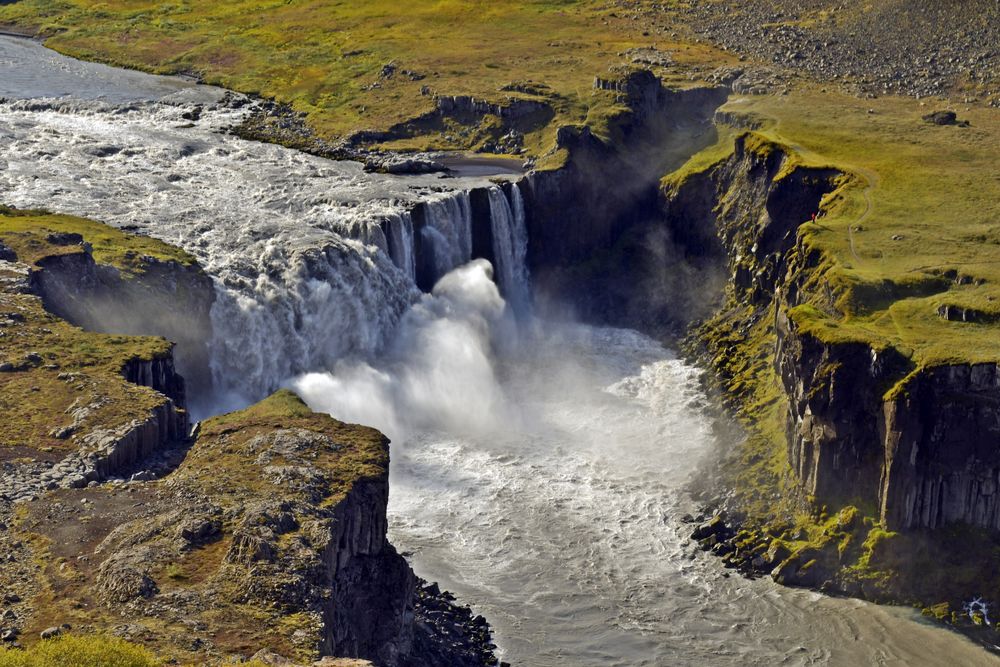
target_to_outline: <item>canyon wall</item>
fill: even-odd
[[[30,401],[19,398],[0,435],[19,458],[0,461],[0,546],[11,559],[0,579],[0,595],[12,600],[3,631],[30,636],[63,623],[125,635],[164,655],[181,656],[200,664],[261,651],[261,659],[282,656],[305,664],[329,655],[363,658],[387,667],[478,666],[496,664],[487,623],[437,589],[421,582],[387,540],[388,440],[378,432],[313,413],[293,394],[283,391],[247,409],[200,422],[189,437],[186,382],[174,365],[175,346],[161,338],[120,335],[137,331],[176,335],[201,349],[214,287],[199,267],[146,256],[114,265],[95,261],[93,249],[81,233],[49,232],[48,227],[95,229],[87,220],[16,214],[19,231],[0,230],[2,250],[0,297],[6,308],[0,333],[17,344],[3,348],[0,398],[12,400],[25,384]],[[497,188],[491,217],[506,216],[498,231],[512,235],[510,200]],[[127,245],[126,235],[99,227],[100,231]],[[37,421],[48,433],[42,438],[28,431]],[[71,562],[73,577],[52,563]],[[52,552],[35,549],[44,543],[57,545]],[[33,265],[18,263],[19,255],[33,258]],[[54,312],[89,330],[71,326]]]
[[[135,335],[153,335],[165,337],[176,344],[174,356],[179,372],[195,396],[202,397],[211,392],[211,373],[209,369],[208,346],[212,331],[210,313],[215,297],[215,289],[210,278],[196,265],[183,265],[175,261],[161,261],[152,257],[134,258],[142,264],[141,276],[133,276],[115,266],[97,263],[90,252],[76,252],[67,254],[56,254],[39,261],[39,270],[32,274],[33,290],[42,297],[46,310],[89,331]],[[184,388],[176,378],[170,386],[150,386],[183,404],[185,400]],[[150,380],[161,372],[157,370]]]
[[[533,288],[542,303],[571,304],[577,315],[587,320],[614,323],[658,332],[676,323],[677,298],[692,294],[693,285],[706,282],[704,275],[676,270],[678,259],[671,254],[675,246],[666,235],[658,208],[659,178],[681,165],[689,155],[715,142],[717,135],[711,120],[715,109],[725,101],[727,92],[724,88],[667,89],[650,71],[632,72],[611,83],[597,80],[594,94],[613,95],[622,110],[609,121],[607,137],[594,134],[588,126],[559,128],[556,146],[568,156],[561,168],[529,173],[523,184],[528,232],[531,240],[528,256]],[[691,299],[684,307],[697,307],[697,299]]]
[[[824,197],[849,183],[852,176],[829,169],[803,166],[793,152],[749,133],[737,139],[733,155],[702,172],[668,182],[663,189],[662,211],[674,238],[695,261],[714,260],[725,264],[732,303],[748,306],[745,329],[761,318],[770,318],[774,367],[788,408],[785,423],[788,463],[803,490],[818,501],[835,507],[850,503],[877,508],[877,515],[888,529],[931,529],[957,522],[995,530],[999,527],[997,493],[1000,451],[1000,385],[995,364],[920,366],[887,343],[839,338],[811,325],[812,313],[839,317],[834,290],[823,275],[822,259],[798,238],[798,227],[821,210]]]

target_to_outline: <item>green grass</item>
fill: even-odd
[[[25,621],[24,643],[34,642],[42,628],[67,621],[75,627],[105,632],[121,624],[122,607],[100,597],[100,564],[112,554],[143,554],[138,564],[157,584],[159,599],[202,600],[181,611],[170,608],[140,614],[132,620],[144,645],[158,656],[172,656],[184,664],[201,665],[214,656],[249,655],[265,647],[309,665],[316,659],[316,642],[299,642],[292,638],[299,629],[318,639],[322,634],[320,612],[271,596],[283,586],[312,584],[326,569],[319,563],[336,521],[344,520],[339,504],[356,485],[385,484],[388,472],[388,440],[374,429],[339,422],[326,415],[313,413],[294,393],[282,390],[250,408],[205,420],[180,466],[164,479],[137,487],[127,494],[109,486],[73,491],[57,491],[23,507],[21,517],[10,529],[31,547],[38,568],[32,614]],[[199,517],[205,512],[219,521],[217,533],[193,545],[180,544],[177,539],[178,518]],[[267,543],[267,555],[248,563],[230,558],[238,537],[250,534]],[[209,650],[192,647],[191,620],[203,625],[213,647]],[[82,495],[89,500],[86,523],[61,513],[67,505],[78,505]],[[280,524],[266,517],[287,512],[291,518]],[[378,499],[361,495],[355,501],[366,507]],[[281,470],[310,471],[288,479]],[[364,486],[359,494],[372,493],[372,486]]]
[[[0,312],[5,323],[0,329],[0,363],[11,363],[17,371],[0,373],[0,408],[5,416],[0,428],[0,457],[12,452],[63,450],[75,448],[74,440],[54,438],[53,430],[73,423],[72,408],[90,404],[94,406],[81,428],[81,432],[100,427],[118,427],[135,419],[143,420],[168,399],[150,389],[125,382],[120,371],[128,360],[161,358],[171,353],[171,344],[163,338],[89,333],[46,312],[38,296],[0,289]],[[158,241],[125,234],[96,222],[78,218],[4,209],[0,213],[0,241],[14,250],[19,261],[30,265],[50,256],[84,252],[81,245],[54,245],[46,239],[50,233],[77,233],[93,245],[95,260],[120,268],[125,275],[138,275],[145,264],[144,256],[190,263],[190,257]]]
[[[215,417],[202,423],[197,447],[193,448],[176,475],[177,479],[189,480],[205,492],[222,496],[261,497],[287,495],[287,491],[262,478],[254,461],[246,456],[244,445],[255,437],[279,429],[301,429],[327,436],[337,445],[318,453],[312,462],[323,469],[327,476],[324,505],[332,505],[341,500],[355,484],[366,479],[378,479],[384,475],[388,467],[388,442],[382,434],[369,427],[342,423],[326,415],[312,412],[304,402],[291,391],[281,390],[247,409]],[[228,473],[222,477],[216,473],[223,467]]]
[[[820,271],[814,271],[813,288],[828,283],[836,296],[834,313],[817,301],[817,309],[796,308],[792,318],[824,339],[865,341],[877,347],[892,345],[922,366],[1000,361],[998,325],[950,322],[937,315],[940,305],[955,305],[1000,315],[1000,178],[992,152],[984,147],[1000,144],[1000,119],[995,112],[977,108],[959,111],[972,122],[970,128],[931,125],[920,120],[928,108],[913,100],[897,98],[865,100],[803,87],[787,96],[732,99],[726,108],[772,119],[757,135],[784,147],[806,163],[831,165],[851,173],[857,178],[824,205],[828,213],[815,224],[804,224],[800,231],[805,251],[817,251],[823,259]]]
[[[0,240],[13,249],[22,263],[33,264],[46,257],[83,252],[83,248],[78,245],[55,245],[45,240],[50,234],[67,233],[79,233],[91,247],[94,260],[98,263],[116,267],[127,275],[134,275],[142,272],[148,262],[147,258],[165,262],[172,261],[187,266],[195,263],[195,259],[183,250],[146,236],[128,234],[100,222],[72,216],[51,214],[44,211],[23,211],[0,205]]]
[[[1000,312],[1000,178],[992,153],[983,147],[1000,144],[1000,117],[983,109],[959,110],[972,123],[970,128],[932,126],[920,120],[929,108],[907,99],[860,100],[802,85],[786,96],[733,98],[722,110],[751,115],[764,124],[746,138],[745,147],[763,157],[779,150],[787,156],[777,181],[799,166],[835,168],[847,174],[821,204],[824,214],[815,224],[803,223],[792,259],[792,278],[801,286],[804,303],[786,311],[800,331],[829,344],[863,343],[878,351],[892,347],[913,361],[912,373],[888,389],[888,396],[930,365],[1000,361],[1000,325],[950,322],[937,315],[940,305],[956,305],[989,314]],[[718,313],[693,332],[692,340],[717,375],[722,393],[746,429],[746,436],[722,470],[746,515],[747,543],[779,541],[801,564],[818,557],[844,590],[876,600],[894,600],[934,606],[927,614],[961,622],[948,611],[975,595],[995,596],[1000,588],[995,571],[997,541],[985,531],[950,526],[935,534],[887,532],[879,522],[877,509],[849,499],[828,508],[802,495],[788,466],[785,429],[787,401],[774,370],[774,307],[742,304],[733,292]],[[696,175],[707,172],[727,156],[721,140],[663,179],[663,192],[669,196]],[[840,519],[848,509],[854,514],[849,526]]]
[[[620,55],[631,48],[654,45],[671,52],[678,65],[664,74],[686,82],[685,63],[734,60],[731,56],[703,44],[683,43],[664,34],[653,36],[621,11],[595,0],[437,0],[432,2],[296,0],[234,0],[214,3],[183,0],[167,3],[138,0],[23,0],[0,8],[0,21],[47,34],[47,45],[69,55],[157,72],[197,72],[208,82],[285,101],[307,114],[311,125],[326,137],[344,136],[363,129],[384,130],[434,109],[433,98],[420,92],[424,86],[440,95],[467,95],[500,102],[511,96],[544,99],[554,107],[555,121],[532,131],[527,146],[538,154],[550,148],[556,125],[600,120],[614,104],[613,95],[592,90],[595,75],[608,76],[608,67],[628,61]],[[454,128],[436,128],[431,139],[409,141],[406,147],[468,148],[471,137],[452,136]],[[504,91],[510,84],[531,83],[541,94]],[[399,70],[391,79],[380,78],[382,67],[393,61]],[[424,77],[415,81],[401,70]],[[666,15],[673,2],[663,3]]]
[[[0,667],[160,667],[163,663],[145,648],[114,637],[97,635],[89,636],[63,635],[54,639],[42,641],[25,650],[19,650],[0,647]]]

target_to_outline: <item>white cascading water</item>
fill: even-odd
[[[224,392],[218,404],[256,397],[281,381],[291,384],[317,409],[380,427],[393,436],[389,537],[425,578],[440,581],[491,620],[505,660],[528,667],[762,665],[996,665],[999,661],[956,633],[914,621],[914,613],[777,587],[769,581],[727,577],[716,560],[694,549],[678,516],[693,509],[683,487],[699,458],[714,447],[695,370],[654,341],[636,332],[514,317],[500,293],[514,302],[527,298],[526,237],[520,192],[473,179],[449,180],[450,193],[435,178],[365,175],[358,164],[329,162],[275,146],[242,141],[217,132],[240,118],[240,111],[218,107],[192,84],[68,60],[32,42],[0,38],[0,97],[74,95],[77,101],[0,102],[0,202],[96,217],[177,243],[194,254],[218,284],[213,352]],[[488,263],[471,257],[471,213],[466,189],[492,186],[489,196],[499,290]],[[436,284],[430,295],[415,289],[414,223],[407,211],[419,201],[429,202]],[[210,105],[194,127],[180,115],[194,100]],[[166,97],[182,106],[144,101]]]
[[[530,299],[530,289],[527,265],[527,253],[528,239],[523,200],[518,185],[509,187],[510,199],[504,190],[498,187],[490,188],[489,193],[494,260],[497,280],[506,299],[518,313],[524,313],[528,311]]]
[[[328,161],[276,146],[245,141],[218,132],[221,127],[240,121],[243,111],[210,105],[219,97],[215,92],[189,89],[171,95],[172,104],[133,102],[123,108],[91,100],[20,100],[0,104],[0,189],[4,203],[93,217],[118,226],[126,226],[179,245],[195,255],[217,284],[211,352],[216,391],[210,404],[193,406],[199,415],[236,407],[259,399],[296,374],[319,368],[332,368],[341,357],[370,355],[385,347],[401,315],[419,295],[414,283],[413,223],[408,210],[421,201],[428,202],[430,228],[440,236],[435,280],[471,258],[471,216],[467,189],[494,186],[483,178],[450,178],[445,192],[436,176],[390,176],[365,174],[358,163]],[[208,105],[195,128],[182,118],[192,99]]]
[[[386,221],[386,236],[390,255],[394,262],[412,281],[416,281],[416,265],[414,253],[414,233],[412,217],[408,211],[388,215]]]
[[[468,193],[459,193],[453,196],[433,199],[427,202],[426,213],[426,225],[422,230],[424,246],[430,251],[435,279],[443,276],[453,269],[472,260],[472,214]]]

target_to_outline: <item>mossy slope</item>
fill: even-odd
[[[356,505],[368,486],[385,487],[388,462],[388,441],[374,429],[342,423],[312,411],[293,393],[282,390],[254,406],[205,421],[180,466],[161,481],[121,483],[51,493],[27,506],[15,522],[15,535],[31,546],[38,569],[38,593],[29,603],[33,610],[23,630],[31,645],[42,628],[67,623],[82,633],[118,632],[164,658],[178,659],[184,664],[208,664],[232,655],[250,655],[264,648],[307,663],[317,658],[324,641],[323,588],[331,585],[328,558],[344,567],[358,535],[368,530],[379,545],[385,543],[384,522],[359,525],[340,505],[354,492]],[[76,522],[70,514],[82,504],[87,515]],[[354,531],[337,544],[332,536],[343,530]],[[129,616],[129,626],[121,628],[121,613]]]
[[[96,429],[111,429],[145,418],[168,398],[148,388],[128,383],[121,373],[129,361],[167,358],[171,354],[172,344],[162,338],[110,335],[83,331],[46,312],[40,298],[31,293],[29,272],[37,269],[41,261],[56,256],[91,253],[96,260],[121,271],[126,276],[140,276],[149,258],[189,263],[194,260],[174,248],[148,238],[131,236],[98,223],[78,218],[4,209],[0,210],[0,242],[15,263],[0,264],[0,308],[1,364],[7,372],[0,373],[0,406],[5,416],[0,432],[0,458],[20,456],[50,458],[53,452],[74,451],[78,437]],[[74,409],[92,406],[69,439],[56,437],[55,433],[74,421]]]
[[[955,304],[978,312],[993,313],[1000,258],[989,239],[1000,211],[1000,181],[991,177],[993,156],[982,147],[1000,142],[1000,118],[992,111],[967,109],[970,127],[932,125],[920,120],[926,109],[918,102],[902,99],[860,100],[803,86],[787,96],[733,98],[722,112],[764,121],[744,139],[744,148],[764,162],[775,152],[784,161],[769,187],[799,168],[836,169],[845,175],[817,206],[817,222],[804,215],[784,253],[778,292],[762,300],[751,281],[734,280],[722,309],[692,332],[691,345],[717,371],[721,389],[748,434],[725,465],[724,477],[737,494],[730,507],[744,518],[747,531],[736,536],[734,562],[761,556],[760,565],[785,582],[845,591],[870,598],[937,606],[949,620],[973,624],[972,617],[961,612],[962,603],[978,596],[1000,600],[1000,580],[996,578],[1000,540],[988,531],[959,525],[900,533],[886,530],[874,501],[876,488],[864,496],[808,497],[789,462],[789,397],[776,370],[776,317],[786,316],[796,332],[831,350],[857,346],[903,360],[895,379],[880,386],[871,410],[932,369],[951,365],[994,364],[1000,359],[1000,329],[994,320],[955,321],[942,316],[942,305]],[[663,180],[663,192],[668,201],[728,163],[724,146],[715,146]],[[732,213],[732,201],[723,197],[715,214]],[[749,247],[734,250],[745,264]],[[834,378],[838,369],[815,369]],[[766,557],[772,550],[781,558],[773,562]]]
[[[506,105],[512,98],[539,101],[551,106],[552,115],[526,127],[528,150],[538,154],[550,149],[558,125],[588,123],[596,128],[615,103],[614,94],[593,90],[594,77],[629,59],[629,49],[656,47],[674,63],[665,73],[679,81],[686,81],[688,64],[735,60],[729,55],[664,29],[655,35],[625,12],[592,0],[523,0],[499,3],[474,0],[404,3],[388,0],[353,2],[241,0],[226,3],[68,0],[26,0],[0,7],[0,21],[41,32],[50,47],[72,56],[161,73],[195,72],[208,82],[290,103],[325,138],[348,136],[360,130],[384,131],[435,109],[434,95],[463,95]],[[489,115],[477,131],[461,123],[424,128],[424,135],[395,148],[473,148],[500,119]],[[662,15],[668,23],[673,2],[662,4]]]

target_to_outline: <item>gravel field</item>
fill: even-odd
[[[840,82],[857,95],[868,96],[899,94],[921,97],[939,96],[965,102],[977,101],[1000,107],[1000,0],[757,0],[734,2],[718,0],[694,0],[676,5],[635,2],[615,3],[654,28],[669,15],[673,24],[686,24],[699,36],[749,60],[769,64],[791,71],[799,71],[818,81]]]

